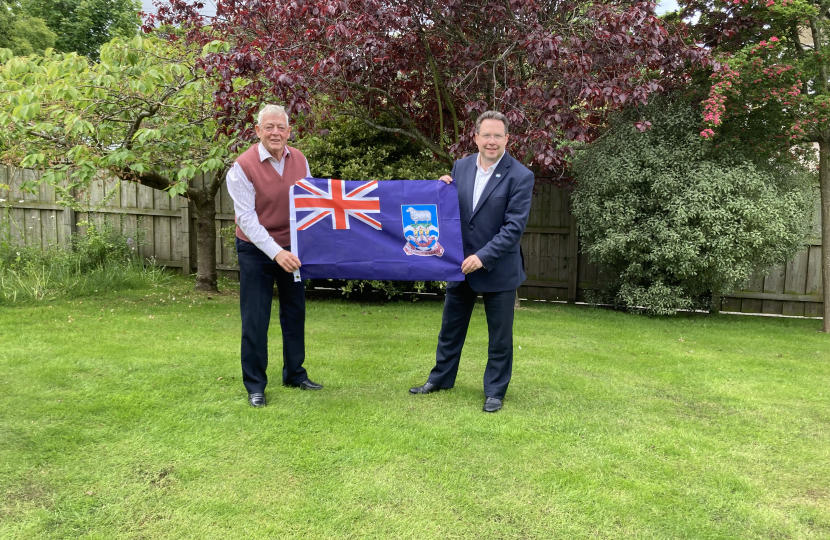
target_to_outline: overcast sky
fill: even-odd
[[[662,14],[666,12],[676,10],[678,7],[676,0],[659,0],[658,3],[657,13]],[[155,10],[151,0],[142,0],[142,9],[146,12],[154,12]],[[215,13],[215,4],[210,0],[203,0],[205,7],[205,13]]]
[[[676,0],[662,0],[658,2],[657,14],[663,14],[667,12],[674,11],[678,10],[678,5]]]
[[[212,0],[201,0],[205,4],[205,8],[201,11],[208,14],[214,14],[216,9],[215,4]],[[141,0],[142,6],[142,10],[149,13],[155,12],[155,7],[152,0]]]

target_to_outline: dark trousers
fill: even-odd
[[[279,315],[283,346],[283,383],[298,384],[308,379],[303,363],[305,356],[304,331],[305,313],[304,283],[294,282],[293,274],[283,270],[274,260],[269,259],[255,244],[237,239],[236,244],[240,271],[240,307],[242,323],[241,360],[244,385],[249,393],[263,393],[267,384],[266,370],[268,365],[268,334],[275,281],[279,292]]]
[[[482,293],[489,333],[488,360],[483,379],[485,396],[503,399],[506,393],[512,373],[513,349],[512,337],[514,314],[515,290],[500,292]],[[447,289],[442,321],[436,355],[436,364],[429,376],[428,381],[440,387],[449,388],[454,387],[461,355],[474,305],[478,294],[465,281],[456,287]]]

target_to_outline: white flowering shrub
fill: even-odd
[[[619,116],[608,133],[576,156],[574,167],[577,184],[572,207],[580,226],[582,249],[592,262],[601,267],[606,277],[596,301],[630,309],[643,308],[650,314],[673,314],[679,309],[709,308],[713,295],[728,292],[744,284],[754,272],[785,262],[801,248],[808,236],[815,196],[816,175],[806,165],[790,158],[768,163],[750,159],[740,149],[717,147],[717,140],[709,141],[700,136],[700,114],[687,104],[661,101],[636,114],[632,112]],[[641,117],[647,118],[653,127],[641,133],[634,124]]]

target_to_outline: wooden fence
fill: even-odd
[[[527,280],[519,291],[520,297],[537,300],[574,302],[585,300],[585,291],[598,288],[598,270],[579,250],[576,220],[570,212],[570,190],[548,184],[538,185],[533,198],[527,227],[521,242],[522,250],[524,255]]]
[[[143,258],[154,260],[157,264],[171,268],[180,268],[183,273],[192,273],[196,267],[195,215],[184,197],[171,197],[166,193],[133,183],[114,180],[96,180],[89,188],[72,193],[84,211],[76,211],[58,204],[59,197],[53,187],[41,184],[37,193],[27,193],[20,190],[21,181],[34,174],[30,171],[0,166],[0,184],[10,185],[10,190],[0,190],[0,234],[10,236],[12,243],[46,246],[63,245],[72,233],[85,233],[84,222],[107,223],[129,234],[134,232],[143,239],[138,252]],[[224,183],[216,199],[217,229],[234,224],[233,204]],[[230,253],[219,237],[216,243],[217,269],[231,277],[236,276]]]
[[[722,298],[720,307],[721,311],[730,312],[775,314],[794,316],[822,317],[823,313],[822,295],[821,244],[820,239],[813,239],[807,249],[799,253],[785,265],[774,268],[765,275],[756,275],[743,290],[730,293]]]
[[[164,266],[181,269],[183,273],[195,272],[196,256],[195,217],[186,200],[180,197],[171,198],[165,193],[128,182],[98,180],[87,189],[73,194],[84,211],[76,212],[58,204],[54,188],[42,185],[38,193],[22,193],[19,187],[23,177],[34,173],[0,166],[0,184],[8,184],[12,189],[0,193],[0,231],[10,235],[13,242],[46,246],[63,244],[72,232],[84,233],[82,223],[88,220],[100,223],[106,221],[126,232],[143,230],[144,244],[139,249],[142,256]],[[585,301],[585,291],[598,288],[598,270],[579,250],[576,222],[570,212],[570,190],[540,184],[533,199],[529,221],[522,243],[528,279],[519,291],[521,298],[551,301]],[[785,265],[762,276],[756,276],[746,288],[722,297],[720,308],[724,312],[765,313],[804,316],[821,316],[821,249],[819,239]],[[216,199],[217,229],[233,225],[233,204],[224,183]],[[232,255],[218,238],[216,243],[217,269],[229,277],[236,278]]]

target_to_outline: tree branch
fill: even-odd
[[[433,77],[439,109],[440,132],[443,136],[444,125],[442,101],[443,94],[443,101],[452,116],[454,139],[456,145],[459,141],[459,125],[456,111],[451,98],[438,70],[437,64],[432,53],[427,39],[423,32],[421,32],[421,38],[426,51]]]
[[[452,156],[443,149],[421,133],[417,129],[413,132],[409,132],[403,129],[386,127],[375,123],[366,118],[354,113],[345,112],[340,115],[355,117],[369,126],[380,131],[404,135],[419,143],[431,151],[450,165],[454,162]]]
[[[128,131],[122,144],[126,149],[132,149],[132,137],[139,128],[144,119],[154,116],[159,110],[161,106],[166,100],[179,91],[190,82],[180,76],[178,83],[170,87],[160,96],[158,100],[149,107],[149,111],[142,111],[137,117],[135,121]]]
[[[386,97],[387,101],[387,105],[395,109],[402,118],[408,118],[409,113],[397,103],[392,95],[387,91],[379,88],[343,80],[344,84],[352,88],[369,92],[378,93]]]
[[[141,184],[157,190],[166,190],[175,183],[165,176],[154,171],[147,171],[139,173],[127,167],[113,171],[120,179]]]
[[[54,137],[42,132],[38,132],[33,130],[25,130],[30,135],[48,141],[53,144],[62,147],[69,148],[70,146],[66,140]]]
[[[159,109],[159,105],[157,104],[151,106],[149,111],[142,111],[130,127],[127,132],[124,139],[123,146],[128,149],[132,150],[132,137],[139,128],[143,120],[152,116],[154,116]]]
[[[816,53],[822,53],[824,47],[822,41],[823,37],[817,21],[815,18],[810,18],[810,24],[811,32],[814,44],[814,49]],[[819,70],[821,82],[822,93],[827,94],[828,90],[827,66],[823,59],[819,59]]]
[[[212,195],[215,196],[224,181],[228,171],[229,171],[230,167],[226,164],[220,173],[214,174],[212,179],[210,183],[207,187],[207,191]]]

